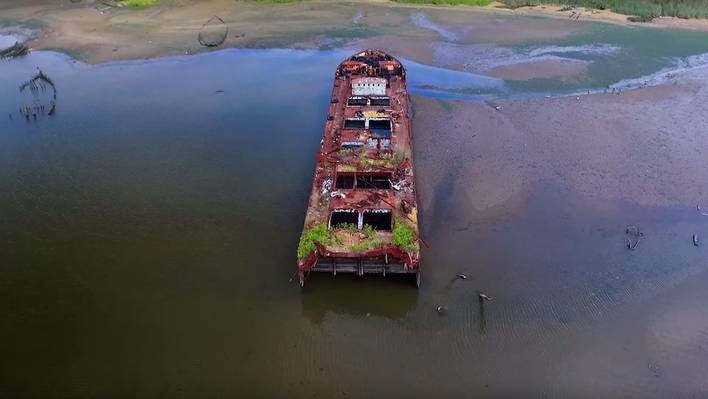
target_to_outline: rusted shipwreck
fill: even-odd
[[[420,283],[420,253],[415,185],[405,69],[399,61],[382,51],[370,49],[356,54],[342,62],[337,69],[325,129],[317,157],[316,168],[302,235],[298,247],[298,267],[300,282],[303,287],[309,272],[372,274],[406,274],[412,276],[418,287]]]

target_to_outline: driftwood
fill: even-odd
[[[626,18],[629,22],[642,23],[647,23],[652,22],[655,17],[653,16],[630,16]]]
[[[116,0],[98,0],[98,2],[104,5],[112,8],[116,8],[123,7],[123,4],[120,2]]]
[[[640,241],[644,235],[644,233],[640,231],[638,227],[634,226],[627,226],[626,231],[627,248],[633,251],[637,247]],[[634,242],[631,240],[634,239]]]
[[[206,22],[202,27],[198,35],[198,40],[201,45],[207,47],[216,47],[224,43],[228,35],[229,31],[228,25],[218,16],[214,16]]]
[[[22,105],[19,110],[20,114],[24,116],[28,122],[31,118],[36,121],[38,117],[45,114],[51,116],[55,114],[56,110],[57,90],[51,78],[38,68],[37,74],[31,79],[23,83],[19,87],[19,91],[22,93],[29,91],[34,99],[29,105]],[[48,104],[43,104],[40,100],[40,94],[49,92],[50,99]]]
[[[25,45],[16,41],[15,44],[12,46],[3,50],[0,50],[0,59],[9,58],[19,57],[27,55],[29,52],[29,48]]]

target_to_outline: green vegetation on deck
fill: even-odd
[[[356,224],[341,224],[330,230],[325,222],[316,224],[302,233],[298,247],[297,253],[299,259],[305,258],[311,253],[316,250],[316,244],[326,245],[345,245],[344,240],[335,233],[341,231],[351,234],[358,233],[362,235],[358,242],[351,244],[350,248],[351,252],[360,253],[365,252],[380,247],[384,244],[374,228],[370,225],[364,225],[363,229],[359,230]],[[419,251],[419,246],[417,236],[413,228],[403,221],[398,221],[395,225],[392,235],[392,244],[408,252],[415,252]]]
[[[382,246],[383,242],[376,233],[375,229],[369,225],[364,225],[364,228],[360,231],[366,236],[357,243],[353,244],[351,248],[353,252],[359,253],[367,251]]]
[[[297,249],[298,258],[303,258],[316,250],[316,242],[326,246],[330,241],[330,232],[325,222],[319,223],[308,229],[303,232]]]
[[[414,232],[413,228],[404,222],[400,220],[394,227],[393,231],[392,244],[408,252],[415,252],[419,251],[419,247],[418,240]]]

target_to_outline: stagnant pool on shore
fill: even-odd
[[[315,154],[322,133],[335,67],[349,51],[227,50],[195,56],[86,65],[58,53],[36,52],[25,58],[0,61],[0,315],[0,397],[154,397],[271,396],[367,397],[506,396],[531,392],[542,397],[594,396],[661,397],[677,391],[706,395],[707,386],[666,386],[661,354],[685,350],[685,373],[692,374],[708,349],[708,316],[702,306],[707,298],[705,252],[693,250],[686,232],[708,231],[695,209],[643,207],[623,202],[600,208],[548,179],[524,191],[520,211],[489,217],[454,213],[461,201],[454,170],[443,180],[418,187],[435,198],[431,205],[422,208],[420,224],[430,247],[423,250],[424,281],[420,290],[395,279],[314,276],[302,292],[295,277],[295,252],[309,193]],[[575,54],[607,67],[591,71],[586,83],[529,82],[521,84],[406,61],[414,106],[418,96],[490,100],[568,94],[581,90],[602,90],[609,84],[645,76],[676,65],[675,57],[692,57],[708,51],[708,41],[699,46],[693,33],[672,33],[656,47],[639,46],[633,30],[612,42],[591,32],[584,43],[536,43],[517,51],[528,56]],[[18,109],[46,99],[46,87],[36,96],[17,88],[35,74],[37,66],[51,78],[57,90],[57,114],[25,120]],[[636,252],[625,249],[624,221],[640,221],[648,236]],[[426,180],[426,168],[446,152],[415,147],[419,178]],[[644,350],[642,323],[652,323],[663,338],[653,352]],[[627,67],[626,52],[642,55],[650,63]],[[656,297],[653,310],[637,309],[638,298]],[[680,309],[670,318],[653,318],[664,309]],[[494,298],[482,307],[477,298],[481,290]],[[684,335],[682,324],[690,322],[696,335]],[[681,50],[674,45],[683,37],[691,43]]]

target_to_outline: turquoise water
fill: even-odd
[[[568,39],[519,45],[515,48],[523,52],[546,46],[553,46],[570,48],[579,46],[579,50],[559,53],[548,52],[569,58],[592,61],[586,75],[580,80],[533,79],[528,81],[517,81],[508,83],[514,90],[539,91],[565,91],[570,92],[596,88],[603,88],[628,79],[635,79],[651,75],[660,70],[675,68],[680,59],[708,53],[708,34],[701,32],[676,31],[635,27],[621,27],[608,24],[589,24],[587,29],[581,34],[572,36]],[[595,53],[583,51],[583,46],[594,45],[614,47],[616,51]],[[705,59],[701,64],[706,65]]]

